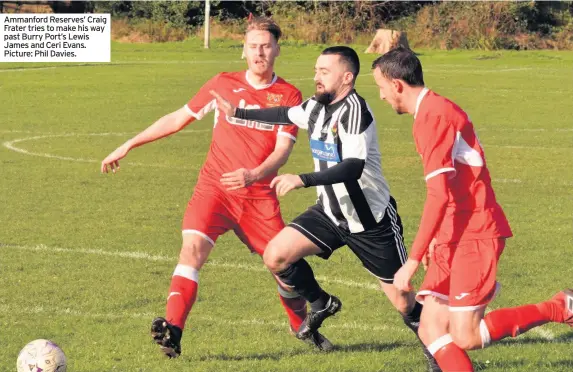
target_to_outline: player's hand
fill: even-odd
[[[432,259],[434,253],[436,242],[436,238],[433,238],[428,247],[428,251],[425,254],[422,259],[422,263],[425,271],[427,271],[429,264]]]
[[[129,151],[128,146],[122,145],[115,150],[106,157],[101,163],[101,169],[100,169],[102,173],[108,173],[108,166],[114,174],[120,169],[119,161],[126,156]]]
[[[283,196],[292,190],[304,187],[304,185],[300,177],[301,176],[290,174],[284,174],[275,177],[271,182],[270,185],[271,188],[275,188],[278,196]]]
[[[241,168],[235,171],[223,174],[220,180],[221,184],[226,187],[228,191],[236,190],[250,185],[257,180],[253,171],[244,168]]]
[[[230,102],[223,98],[223,97],[213,90],[210,90],[210,94],[214,96],[217,102],[217,107],[218,105],[219,110],[226,114],[226,116],[231,117],[235,116],[235,106],[233,106]]]
[[[411,284],[411,280],[418,268],[420,262],[416,261],[417,260],[408,259],[406,263],[398,270],[394,276],[394,284],[397,289],[403,291],[407,292],[412,290],[413,288]]]

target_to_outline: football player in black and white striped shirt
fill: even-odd
[[[311,304],[311,311],[296,335],[304,340],[319,328],[324,320],[341,309],[342,301],[321,289],[304,257],[314,254],[326,259],[337,249],[347,245],[361,261],[366,270],[378,278],[383,290],[391,302],[402,315],[406,324],[417,333],[418,324],[422,306],[414,300],[414,293],[399,291],[393,284],[394,275],[407,259],[403,238],[403,230],[396,203],[392,197],[382,171],[375,119],[367,103],[353,88],[359,72],[359,60],[355,51],[350,47],[338,46],[325,49],[317,59],[315,71],[316,94],[296,107],[274,107],[256,110],[236,108],[214,91],[220,110],[228,115],[247,120],[275,124],[294,124],[308,132],[315,172],[297,175],[285,174],[276,177],[271,183],[279,196],[301,187],[317,187],[318,202],[297,217],[270,242],[264,253],[264,262],[283,283],[291,287]],[[440,369],[424,347],[424,352],[434,372]]]

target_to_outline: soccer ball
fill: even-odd
[[[27,344],[19,353],[17,361],[17,372],[66,372],[67,364],[65,355],[59,346],[51,341],[43,339],[38,339]]]

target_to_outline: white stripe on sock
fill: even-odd
[[[480,331],[482,343],[482,348],[484,348],[490,345],[491,343],[491,336],[489,332],[489,330],[486,323],[485,322],[483,318],[480,323]]]
[[[453,340],[450,334],[447,334],[440,337],[433,342],[429,345],[427,347],[428,351],[433,355],[439,350],[443,347],[453,342]]]
[[[181,295],[181,293],[179,292],[170,292],[167,299],[168,302],[169,298],[175,295]]]
[[[178,264],[175,269],[173,275],[174,276],[180,276],[186,278],[195,282],[198,283],[199,279],[199,271],[194,268],[190,266],[186,265]]]

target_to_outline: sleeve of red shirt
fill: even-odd
[[[448,201],[447,178],[447,174],[441,173],[431,178],[427,182],[427,193],[421,220],[417,234],[411,249],[410,258],[420,262],[426,252],[432,239],[434,238],[444,217]]]
[[[293,124],[294,125],[284,125],[280,126],[278,132],[278,136],[286,136],[290,138],[295,142],[297,137],[298,131],[298,126]],[[295,94],[291,95],[291,96],[286,102],[285,106],[292,107],[300,105],[302,102],[302,96],[301,92],[297,90]]]
[[[221,75],[222,74],[218,74],[205,83],[194,96],[189,101],[184,107],[191,116],[198,120],[202,119],[205,115],[216,108],[216,101],[214,97],[210,94],[210,90],[220,90],[226,88],[218,86],[218,81]]]
[[[415,141],[418,147],[418,152],[421,154],[424,168],[424,174],[426,181],[440,173],[453,172],[447,176],[451,177],[455,176],[455,172],[454,163],[452,155],[458,134],[454,124],[449,122],[442,116],[431,116],[418,126],[418,129],[415,134]]]
[[[418,128],[421,128],[414,133],[415,141],[422,158],[427,189],[426,199],[419,229],[413,244],[410,255],[412,259],[420,261],[426,252],[431,241],[436,234],[445,214],[448,200],[448,178],[455,176],[453,153],[457,135],[455,126],[440,116],[428,117]]]

